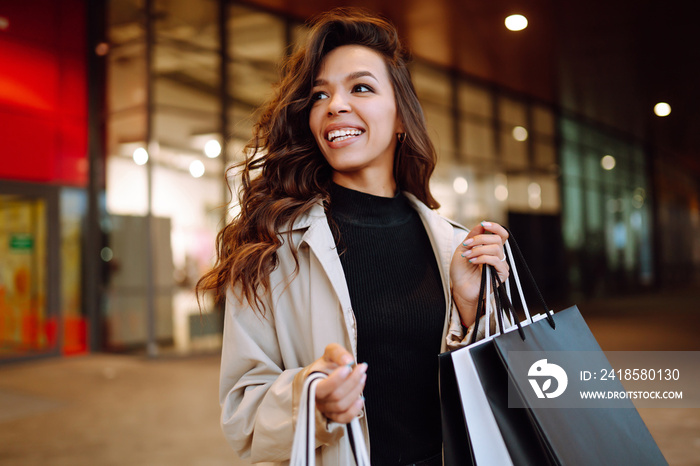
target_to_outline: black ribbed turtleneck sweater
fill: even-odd
[[[403,465],[424,460],[441,452],[441,431],[438,386],[438,358],[445,315],[445,302],[438,265],[428,235],[419,216],[402,193],[392,198],[380,197],[352,190],[333,184],[331,188],[330,216],[331,228],[336,234],[336,242],[344,271],[357,324],[358,344],[358,362],[368,362],[368,374],[364,394],[370,434],[371,463],[376,466]]]

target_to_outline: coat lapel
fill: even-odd
[[[323,206],[319,204],[312,208],[308,215],[301,219],[294,227],[306,228],[301,240],[301,244],[306,243],[320,264],[336,295],[342,311],[344,323],[347,330],[352,352],[355,357],[357,356],[357,341],[356,324],[348,288],[341,262],[337,252],[337,248],[328,223]]]

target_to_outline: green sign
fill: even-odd
[[[31,234],[11,234],[10,237],[10,243],[9,245],[11,250],[29,250],[33,249],[34,243],[34,239]]]

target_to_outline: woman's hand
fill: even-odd
[[[366,379],[367,364],[363,363],[352,367],[353,357],[345,348],[338,344],[332,343],[325,348],[324,355],[310,366],[312,370],[327,373],[329,377],[320,381],[316,389],[316,407],[326,418],[339,423],[348,423],[360,414],[364,404],[361,395]]]
[[[505,259],[503,246],[508,238],[508,233],[501,225],[491,222],[483,222],[471,230],[463,242],[456,250],[451,261],[450,272],[452,287],[452,295],[460,315],[463,325],[470,326],[475,320],[481,277],[481,268],[484,263],[495,267],[502,282],[509,276],[509,267]]]

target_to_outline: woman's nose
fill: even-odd
[[[345,113],[351,111],[351,107],[346,96],[341,93],[334,93],[330,98],[328,106],[328,112],[329,116],[336,114]]]

